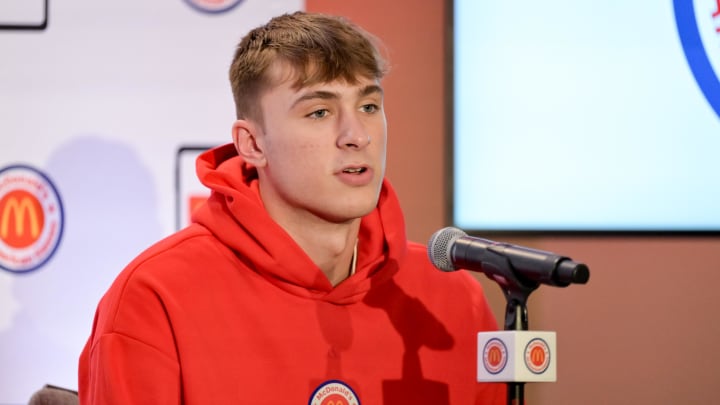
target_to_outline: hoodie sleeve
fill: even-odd
[[[81,404],[181,404],[181,376],[172,326],[163,301],[146,274],[129,269],[120,276],[102,299],[95,316],[92,333],[80,357],[79,364],[79,395]]]
[[[92,346],[88,344],[82,354],[79,368],[80,404],[180,404],[180,387],[177,363],[165,354],[141,341],[118,333],[109,333],[99,337]]]

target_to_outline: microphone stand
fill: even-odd
[[[506,307],[505,330],[525,331],[528,330],[528,314],[526,304],[527,294],[522,302],[511,297],[504,288],[508,302]],[[524,405],[524,382],[507,382],[507,405]]]
[[[517,276],[510,261],[501,254],[490,249],[490,253],[483,264],[483,271],[487,277],[499,284],[506,298],[505,330],[512,331],[528,331],[528,320],[527,301],[530,294],[539,287],[539,283],[525,278],[521,278]],[[507,382],[507,405],[524,405],[524,382]]]

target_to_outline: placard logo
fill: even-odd
[[[547,343],[542,339],[536,338],[531,340],[525,348],[524,357],[526,367],[532,372],[536,374],[541,374],[546,371],[550,363],[550,351]]]
[[[695,79],[709,104],[720,119],[720,0],[673,0],[677,27],[684,53]]]
[[[25,165],[15,165],[0,169],[0,268],[13,272],[25,272],[37,269],[47,262],[54,253],[61,239],[63,228],[63,208],[58,192],[47,176],[35,169]]]
[[[485,369],[491,374],[499,374],[505,367],[508,360],[507,349],[503,341],[497,338],[491,338],[485,345],[483,351],[483,364]]]
[[[331,380],[323,383],[314,391],[310,398],[309,405],[359,405],[360,401],[354,391],[344,382],[337,380]]]
[[[229,11],[244,1],[242,0],[185,0],[185,2],[195,9],[201,12],[214,14],[219,13],[223,13]]]

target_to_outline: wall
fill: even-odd
[[[714,348],[720,336],[720,324],[713,312],[715,287],[720,281],[720,238],[640,237],[532,237],[505,241],[564,254],[591,266],[591,279],[587,285],[564,288],[542,287],[531,296],[529,304],[530,328],[558,332],[558,383],[529,384],[526,388],[527,403],[534,404],[700,404],[720,394],[714,366],[720,362],[720,350]],[[381,38],[387,46],[393,69],[384,83],[389,124],[389,150],[388,175],[402,199],[410,238],[424,243],[435,230],[447,225],[444,214],[446,207],[445,156],[448,139],[445,134],[444,41],[445,1],[368,1],[307,0],[307,10],[347,16]],[[481,277],[499,322],[503,321],[504,299],[495,284]]]

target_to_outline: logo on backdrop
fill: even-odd
[[[238,5],[244,1],[242,0],[185,0],[185,2],[198,11],[205,13],[215,14],[222,13],[229,11],[234,8]]]
[[[60,242],[64,223],[62,202],[56,188],[47,176],[35,168],[23,165],[14,165],[0,169],[0,268],[13,272],[25,272],[37,269],[46,263],[53,255]]]
[[[503,341],[494,337],[486,343],[483,352],[483,364],[486,370],[491,374],[498,374],[504,369],[507,363],[508,359],[507,349]]]
[[[536,338],[531,340],[525,348],[524,357],[525,364],[530,371],[536,374],[541,374],[546,371],[550,363],[550,351],[547,343],[542,339]]]
[[[720,0],[674,0],[674,11],[679,35],[685,55],[695,79],[708,102],[720,119]]]
[[[308,405],[359,405],[360,401],[354,391],[345,383],[339,380],[330,380],[321,384],[312,394]]]

